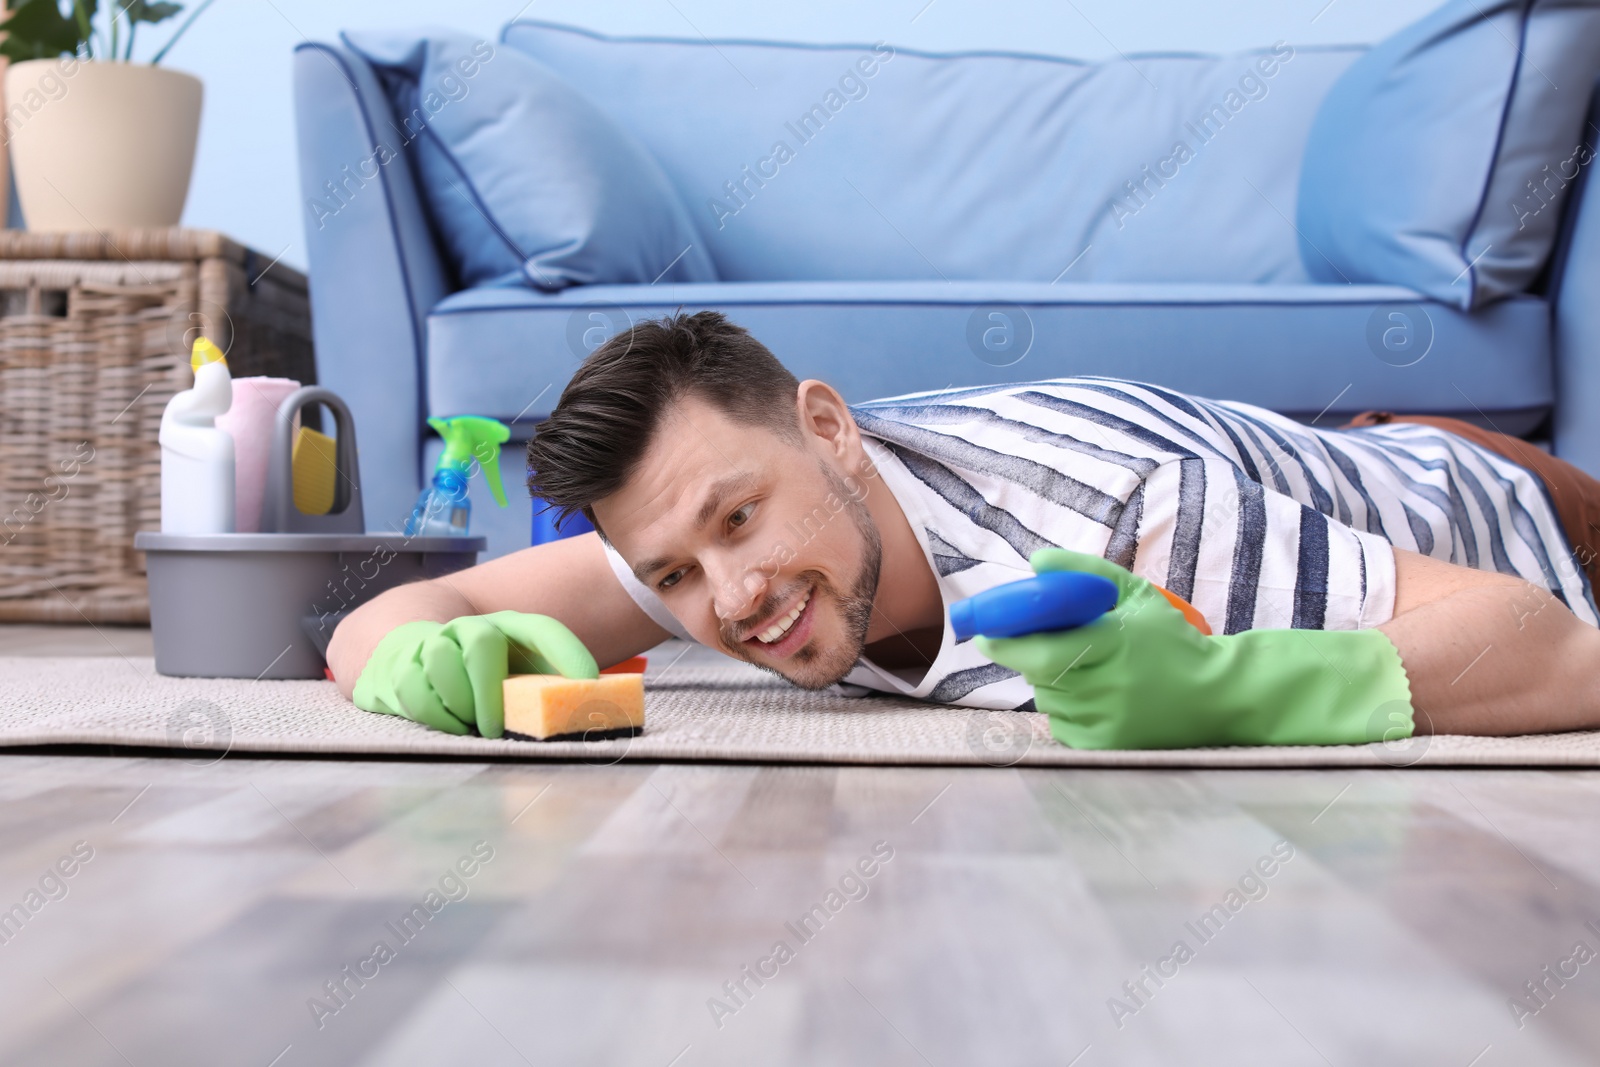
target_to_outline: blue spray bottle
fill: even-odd
[[[1038,632],[1070,629],[1092,622],[1116,606],[1119,593],[1115,583],[1098,575],[1071,571],[1040,573],[1032,578],[1000,585],[952,604],[950,608],[952,627],[958,641],[980,634],[991,637],[1016,637]]]
[[[479,462],[498,506],[506,508],[507,502],[498,464],[499,446],[509,440],[510,429],[498,420],[474,415],[446,419],[428,418],[428,425],[440,435],[445,445],[429,486],[421,494],[404,530],[405,536],[465,536],[469,533],[471,504],[467,496],[473,459]]]
[[[1047,571],[1030,578],[997,586],[950,605],[951,626],[958,641],[980,635],[1002,638],[1019,637],[1035,633],[1073,629],[1091,623],[1118,605],[1119,591],[1115,583],[1099,575],[1075,571]],[[1204,616],[1189,603],[1159,585],[1154,588],[1204,635],[1212,632]]]

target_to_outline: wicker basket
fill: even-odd
[[[315,382],[305,277],[210,231],[148,230],[64,235],[0,231],[0,622],[147,623],[149,608],[143,555],[132,550],[134,532],[160,529],[158,422],[170,397],[193,384],[187,356],[194,337],[204,334],[224,349],[234,376],[271,375]]]

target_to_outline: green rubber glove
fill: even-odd
[[[461,617],[444,624],[422,620],[405,623],[386,634],[374,649],[353,690],[353,703],[363,710],[401,716],[451,734],[465,734],[474,729],[485,738],[500,738],[504,730],[503,682],[510,673],[560,674],[570,678],[595,679],[599,674],[595,658],[568,628],[550,616],[503,611],[486,615]]]
[[[1091,624],[1075,629],[1007,638],[973,638],[983,655],[1022,674],[1035,690],[1035,706],[1050,716],[1052,736],[1073,748],[1128,749],[1234,745],[1353,744],[1404,739],[1414,732],[1410,686],[1397,649],[1380,630],[1337,631],[1263,628],[1220,637],[1201,634],[1152,584],[1102,557],[1047,547],[1029,557],[1035,572],[1074,570],[1098,574],[1116,583],[1120,592],[1117,607]]]

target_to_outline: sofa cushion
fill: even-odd
[[[884,43],[843,46],[607,37],[541,22],[519,21],[507,26],[502,39],[558,72],[651,149],[683,196],[724,280],[950,280],[1264,282],[1306,281],[1292,224],[1302,145],[1323,94],[1361,50],[1280,45],[1233,55],[1150,55],[1099,63],[1007,53],[926,54]]]
[[[432,221],[463,286],[525,284],[552,291],[574,284],[716,280],[714,267],[676,191],[647,150],[550,69],[519,52],[462,34],[344,33],[345,43],[377,68],[396,114],[390,133],[411,153]]]
[[[1350,68],[1328,94],[1313,127],[1302,170],[1298,217],[1304,259],[1312,277],[1329,282],[1381,282],[1405,285],[1457,306],[1474,307],[1529,288],[1550,253],[1568,187],[1594,151],[1583,121],[1600,64],[1600,4],[1586,0],[1455,0],[1373,48]]]
[[[1142,380],[1206,396],[1247,401],[1330,425],[1350,413],[1373,407],[1490,418],[1506,433],[1534,429],[1553,401],[1548,305],[1532,296],[1510,299],[1471,315],[1396,287],[1304,285],[1159,285],[901,282],[788,282],[592,287],[551,294],[520,290],[480,290],[457,293],[438,304],[428,319],[428,410],[433,416],[480,414],[528,424],[548,415],[581,359],[607,336],[643,318],[705,308],[720,309],[755,333],[797,376],[829,380],[851,403],[928,389],[1095,373]]]

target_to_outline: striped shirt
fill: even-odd
[[[1457,436],[1422,424],[1397,423],[1349,430],[1316,429],[1252,405],[1204,399],[1153,386],[1098,376],[912,394],[852,406],[867,451],[916,534],[946,604],[1032,574],[1027,557],[1039,547],[1057,546],[1102,555],[1191,602],[1218,635],[1258,628],[1356,629],[1376,626],[1394,615],[1394,546],[1474,568],[1516,575],[1548,590],[1591,626],[1600,622],[1585,573],[1575,560],[1542,482],[1530,471]],[[846,693],[876,691],[977,708],[1032,709],[1032,689],[1019,675],[982,657],[970,640],[955,642],[947,612],[941,649],[931,666],[891,671],[862,659],[840,685]],[[679,637],[689,635],[609,547],[614,571],[640,607]]]

